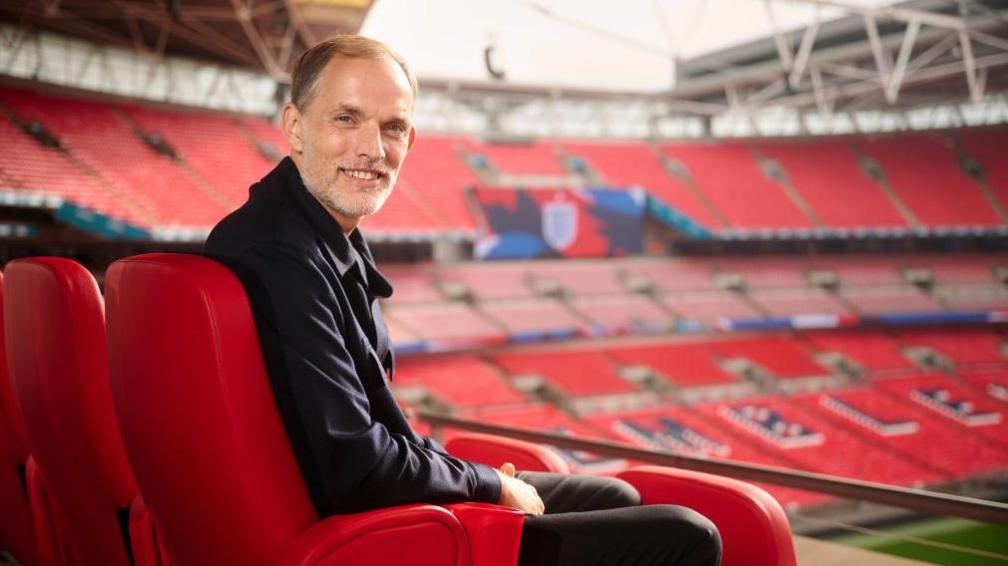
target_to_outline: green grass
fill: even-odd
[[[1008,526],[987,524],[961,519],[946,518],[919,521],[881,529],[885,533],[902,537],[912,537],[1004,556],[1008,554]],[[925,545],[917,542],[895,539],[881,535],[852,534],[835,537],[834,542],[925,562],[947,566],[1006,566],[1008,559],[967,553],[957,550]]]

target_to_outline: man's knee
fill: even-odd
[[[639,506],[641,503],[641,496],[635,487],[622,479],[608,477],[610,478],[604,478],[604,482],[600,488],[604,493],[607,506],[613,508]]]
[[[719,531],[712,521],[700,513],[685,507],[673,505],[654,505],[650,507],[661,514],[661,523],[672,532],[677,533],[677,537],[682,543],[688,554],[698,561],[694,563],[719,564],[722,553],[722,541]]]

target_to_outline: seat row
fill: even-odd
[[[420,503],[320,519],[315,512],[274,403],[248,302],[240,282],[222,265],[197,255],[151,254],[118,261],[107,272],[105,302],[92,275],[81,265],[62,258],[29,258],[9,263],[3,278],[4,334],[9,376],[0,381],[0,547],[26,566],[115,566],[384,563],[514,565],[524,516],[514,509],[481,503],[438,505]],[[692,506],[716,522],[725,541],[725,565],[739,565],[758,555],[764,564],[788,566],[796,564],[787,520],[778,504],[760,488],[735,480],[669,468],[639,467],[621,474],[641,491],[645,503],[677,503]],[[506,460],[531,470],[567,471],[564,462],[542,446],[495,437],[456,434],[446,448],[458,456],[498,466]]]

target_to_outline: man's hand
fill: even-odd
[[[544,503],[533,486],[515,477],[515,466],[508,461],[499,469],[495,470],[501,479],[501,492],[499,504],[518,509],[532,515],[542,515],[545,510]]]

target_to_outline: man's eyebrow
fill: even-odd
[[[359,116],[363,115],[363,110],[359,107],[351,104],[341,103],[333,111],[334,114],[339,113],[346,113],[351,114],[355,116]]]

